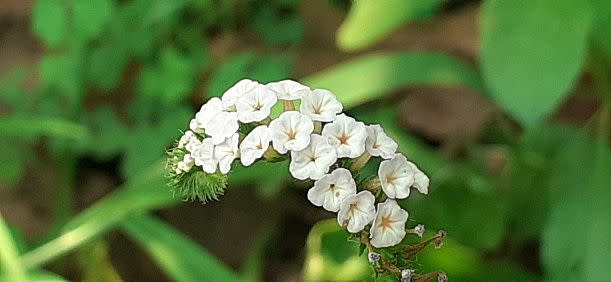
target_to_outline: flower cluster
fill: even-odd
[[[197,112],[170,155],[171,178],[175,186],[179,186],[193,174],[214,175],[220,179],[230,171],[233,163],[239,161],[244,166],[250,166],[261,158],[270,161],[289,158],[289,172],[295,179],[315,181],[307,194],[308,200],[315,205],[337,214],[337,222],[351,233],[367,236],[365,241],[370,249],[391,247],[399,244],[408,233],[423,236],[424,227],[419,225],[412,229],[406,229],[408,214],[396,201],[409,197],[412,187],[423,194],[428,194],[429,178],[417,166],[397,151],[399,145],[377,124],[367,125],[344,113],[342,105],[331,91],[320,89],[312,89],[295,81],[287,80],[265,84],[244,78],[225,92],[221,98],[212,98]],[[368,163],[379,163],[376,176],[358,175]],[[285,110],[276,117],[272,117],[272,109],[280,102]],[[215,198],[219,195],[208,194],[196,196],[201,200]],[[197,189],[191,189],[180,194],[198,193]],[[215,190],[221,194],[224,189],[224,188]],[[375,158],[378,162],[368,162]]]

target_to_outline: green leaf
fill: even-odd
[[[28,137],[47,136],[57,138],[64,138],[81,143],[87,141],[89,137],[89,133],[86,127],[71,121],[54,118],[25,116],[13,116],[9,117],[0,117],[0,136],[9,136]]]
[[[88,149],[93,152],[95,156],[103,160],[108,160],[122,151],[127,144],[130,133],[127,127],[119,120],[111,107],[107,105],[93,111],[90,122],[89,121],[92,133],[92,137],[88,145]]]
[[[609,32],[611,29],[611,17],[608,15],[611,15],[611,2],[606,0],[590,0],[592,4],[594,15],[592,36],[596,45],[597,45],[601,48],[606,52],[607,60],[611,60],[611,41],[609,38]]]
[[[419,0],[386,0],[382,1],[370,0],[356,0],[352,5],[352,7],[346,19],[338,30],[337,43],[340,48],[347,51],[354,51],[365,48],[373,44],[398,28],[402,25],[411,21],[425,18],[431,16],[441,5],[445,1],[441,0],[417,1]]]
[[[32,11],[32,31],[40,38],[41,38],[46,45],[52,48],[56,48],[64,42],[67,32],[68,25],[66,19],[66,11],[62,0],[41,0],[36,2]]]
[[[239,281],[239,279],[233,272],[233,271],[219,261],[212,255],[196,243],[191,240],[184,235],[165,223],[148,215],[142,215],[138,216],[133,216],[123,221],[121,225],[123,230],[149,253],[158,264],[170,277],[173,281]]]
[[[191,110],[185,107],[178,107],[174,110],[168,110],[162,115],[157,123],[141,124],[135,128],[132,132],[126,139],[125,156],[121,168],[122,174],[127,177],[135,175],[152,164],[161,157],[165,155],[166,148],[179,138],[181,128],[185,128],[193,114]]]
[[[114,7],[114,0],[72,0],[72,10],[73,20],[72,25],[74,28],[74,35],[85,40],[93,39],[101,33],[107,23],[111,20]]]
[[[95,85],[100,87],[105,90],[110,90],[116,87],[123,75],[123,70],[128,62],[128,52],[127,47],[123,45],[123,42],[119,43],[114,43],[110,43],[96,47],[91,52],[89,56],[90,63],[88,65],[88,79]]]
[[[611,166],[611,153],[607,141],[608,134],[604,134],[599,146],[584,133],[575,136],[563,149],[554,161],[555,166],[550,183],[550,199],[551,203],[550,212],[543,232],[541,253],[548,280],[605,281],[608,277],[608,263],[611,259],[611,244],[609,244],[609,234],[611,234],[611,209],[607,201],[611,198],[611,190],[609,186],[611,182],[611,174],[608,170]]]
[[[484,92],[477,72],[470,66],[454,58],[442,54],[432,53],[380,53],[360,57],[305,78],[302,81],[313,88],[324,88],[333,91],[346,109],[362,103],[376,99],[389,92],[405,86],[425,84],[442,85],[462,85],[470,87],[482,93]]]
[[[287,59],[275,56],[263,56],[248,52],[239,54],[234,56],[224,63],[212,76],[209,83],[207,92],[209,97],[220,96],[229,88],[240,80],[246,78],[257,80],[262,83],[285,79],[291,75],[292,71],[292,63]]]
[[[107,196],[76,216],[52,239],[38,247],[28,252],[21,257],[23,264],[29,269],[35,268],[64,255],[85,243],[109,231],[124,219],[136,213],[169,206],[179,203],[180,199],[174,198],[165,181],[164,175],[165,171],[165,162],[160,161],[132,179],[121,188]]]
[[[580,0],[552,0],[510,1],[493,0],[484,2],[481,21],[482,72],[492,96],[500,106],[526,126],[534,126],[555,109],[572,88],[584,60],[587,47],[587,38],[590,30],[591,16],[589,2]]]
[[[257,11],[254,17],[254,27],[257,32],[262,35],[263,39],[269,43],[278,45],[285,44],[296,44],[301,42],[304,34],[304,25],[299,15],[293,12],[287,15],[285,12],[279,9],[275,9],[272,4],[267,4]]]
[[[26,275],[25,269],[23,265],[19,259],[19,255],[18,248],[14,239],[13,238],[12,233],[8,225],[5,221],[2,215],[0,213],[0,264],[2,267],[2,272],[5,273],[8,281],[25,281]]]

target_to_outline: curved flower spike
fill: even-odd
[[[289,171],[291,172],[292,176],[300,180],[310,179],[317,180],[323,177],[325,173],[327,173],[330,167],[337,159],[335,150],[324,137],[316,134],[311,134],[310,139],[310,144],[304,149],[300,151],[291,151],[291,161],[289,167]]]
[[[403,155],[399,154],[395,154],[392,159],[381,161],[378,171],[378,175],[382,189],[389,198],[394,199],[403,199],[408,197],[410,193],[410,187],[414,184],[416,171],[414,169]]]
[[[312,120],[324,122],[330,122],[336,119],[337,114],[341,113],[343,107],[334,94],[328,90],[322,89],[316,89],[311,92],[303,95],[300,107],[300,112],[309,116]]]
[[[191,156],[193,157],[195,165],[202,167],[202,170],[208,173],[212,173],[216,172],[218,162],[214,157],[214,146],[211,138],[206,138],[201,141],[197,140],[191,144],[187,145],[187,150],[191,151]]]
[[[264,125],[262,125],[253,129],[242,141],[239,146],[240,150],[240,160],[244,166],[249,166],[254,163],[255,159],[261,158],[268,148],[271,140],[270,133],[268,127]]]
[[[230,111],[236,111],[235,104],[239,98],[261,86],[261,84],[255,81],[248,79],[242,79],[233,86],[226,91],[222,96],[222,101],[223,109]]]
[[[395,200],[388,199],[383,203],[379,203],[376,215],[370,230],[370,241],[373,246],[377,248],[389,247],[396,245],[402,241],[406,234],[405,228],[405,224],[408,218],[408,212],[404,210],[397,204]]]
[[[261,121],[269,117],[271,112],[271,108],[276,104],[277,100],[276,94],[263,85],[259,85],[252,90],[241,96],[235,103],[238,114],[238,118],[241,122],[246,123]]]
[[[226,174],[230,171],[231,167],[231,163],[240,156],[240,152],[238,148],[239,138],[239,134],[235,133],[229,138],[228,138],[222,143],[216,146],[214,150],[214,158],[218,161],[220,173]]]
[[[278,152],[282,154],[286,153],[289,150],[296,151],[303,150],[310,142],[310,135],[314,129],[313,121],[308,117],[296,111],[288,111],[281,114],[278,118],[271,121],[269,125],[273,148]]]
[[[398,145],[392,138],[388,137],[380,125],[375,124],[367,126],[367,133],[368,135],[365,144],[366,149],[369,154],[373,156],[377,156],[381,157],[385,159],[389,159],[393,157],[396,152]]]
[[[349,196],[344,199],[341,204],[337,219],[339,224],[342,226],[346,226],[348,231],[351,233],[357,233],[364,229],[364,227],[374,219],[376,211],[375,210],[375,197],[370,191],[362,191],[360,192]]]
[[[239,128],[237,113],[233,112],[227,112],[223,111],[215,115],[210,121],[208,125],[205,129],[205,133],[211,137],[214,145],[220,144],[228,138],[232,136],[236,133]]]
[[[322,130],[322,135],[327,138],[332,146],[336,148],[338,158],[344,157],[355,158],[361,155],[365,150],[365,141],[367,137],[367,131],[365,125],[361,122],[357,122],[355,119],[344,114],[341,114],[337,116],[336,120],[331,123],[324,126]]]
[[[336,212],[340,210],[340,205],[345,198],[356,193],[356,184],[349,170],[343,168],[339,168],[328,174],[324,175],[321,179],[315,181],[314,186],[310,188],[307,194],[307,198],[316,206],[321,206],[325,209],[332,212]]]
[[[311,92],[310,88],[295,81],[291,80],[282,80],[284,81],[273,82],[266,85],[270,90],[274,92],[279,100],[296,100],[300,99],[305,95]]]

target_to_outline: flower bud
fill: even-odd
[[[368,259],[370,264],[374,264],[378,262],[380,260],[381,256],[379,253],[373,252],[369,252],[368,255]]]

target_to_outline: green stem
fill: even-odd
[[[19,255],[10,231],[0,212],[0,262],[2,266],[2,270],[6,275],[7,281],[26,281],[26,275],[25,270],[19,258]]]

